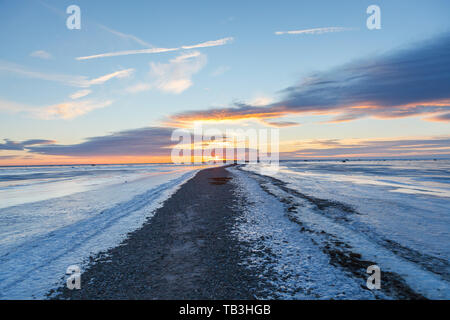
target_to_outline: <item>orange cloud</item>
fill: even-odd
[[[380,119],[392,119],[419,116],[437,116],[425,119],[432,121],[449,121],[447,117],[440,115],[450,109],[450,99],[441,99],[443,100],[424,101],[388,107],[369,102],[365,102],[357,105],[348,105],[338,106],[331,108],[323,108],[323,106],[315,106],[299,108],[290,106],[279,105],[257,106],[252,106],[243,104],[239,104],[235,107],[194,111],[186,112],[173,115],[163,124],[175,127],[190,127],[195,122],[216,122],[250,120],[257,120],[264,124],[271,126],[284,127],[298,125],[298,123],[286,121],[266,121],[270,119],[276,119],[292,115],[335,115],[335,117],[325,123],[338,123],[351,121],[366,117],[372,117]]]
[[[418,116],[425,117],[432,121],[446,121],[450,117],[442,115],[450,112],[450,73],[442,72],[450,63],[448,52],[450,47],[450,33],[445,33],[433,39],[393,52],[348,63],[326,71],[313,73],[302,81],[281,91],[283,95],[281,100],[263,105],[237,103],[234,107],[186,112],[170,117],[170,121],[184,125],[196,121],[214,121],[256,119],[273,119],[295,114],[336,115],[332,122],[343,122],[369,117],[384,119],[391,119]]]

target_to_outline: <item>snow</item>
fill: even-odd
[[[293,161],[281,162],[279,170],[255,163],[227,169],[235,176],[232,182],[237,186],[237,199],[245,199],[239,205],[244,213],[243,218],[236,222],[234,234],[241,240],[248,243],[252,252],[250,258],[242,263],[265,270],[260,276],[270,282],[267,292],[267,298],[290,299],[359,299],[392,298],[382,291],[371,291],[364,288],[367,275],[356,276],[341,266],[331,264],[330,257],[324,248],[331,246],[338,251],[344,248],[361,255],[361,260],[374,262],[381,268],[383,289],[383,272],[391,272],[402,279],[414,291],[432,299],[450,299],[450,161],[391,161],[309,162]],[[202,167],[166,165],[121,165],[117,166],[73,166],[0,168],[0,299],[42,299],[51,288],[61,285],[67,267],[74,264],[84,267],[91,256],[120,244],[128,234],[141,226],[165,200]]]
[[[228,169],[233,173],[234,177],[233,181],[239,189],[239,193],[247,199],[243,219],[237,223],[235,234],[239,239],[252,245],[253,254],[251,260],[246,262],[247,266],[263,266],[265,270],[261,276],[268,277],[271,281],[272,288],[268,288],[268,296],[263,298],[277,299],[373,299],[374,295],[360,286],[366,282],[361,279],[354,279],[350,277],[341,270],[329,264],[329,258],[313,242],[311,237],[299,231],[300,227],[288,219],[282,204],[275,198],[269,196],[264,192],[256,181],[238,170]]]
[[[450,243],[450,161],[359,161],[342,163],[338,162],[281,162],[279,170],[261,170],[260,164],[249,164],[242,168],[247,171],[273,177],[285,183],[288,189],[284,190],[269,179],[260,179],[265,188],[279,199],[290,197],[297,208],[293,214],[308,228],[318,232],[323,231],[350,246],[366,260],[373,261],[379,265],[382,271],[394,272],[402,277],[411,289],[430,298],[441,299],[448,299],[450,295],[449,273]],[[338,205],[320,209],[310,199],[323,199]],[[353,214],[339,209],[339,203],[354,210]],[[319,243],[324,239],[314,239]]]
[[[88,257],[112,247],[119,245],[128,233],[140,227],[153,213],[156,208],[185,182],[195,175],[199,167],[162,165],[126,165],[122,166],[103,166],[51,167],[0,169],[0,197],[1,201],[0,218],[0,299],[39,299],[44,298],[49,289],[61,284],[67,267],[71,265],[85,265]]]

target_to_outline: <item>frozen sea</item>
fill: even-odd
[[[44,298],[49,289],[61,283],[61,279],[70,265],[84,265],[89,257],[99,252],[118,245],[128,233],[140,227],[159,205],[202,167],[198,166],[166,165],[149,164],[143,165],[54,166],[28,167],[0,167],[0,299],[37,299]]]
[[[450,160],[429,161],[412,161],[281,161],[278,169],[258,164],[248,164],[240,169],[253,174],[253,181],[258,181],[265,191],[287,205],[290,219],[297,222],[309,232],[308,238],[312,238],[319,248],[327,248],[334,243],[340,244],[340,248],[351,248],[352,252],[362,255],[362,259],[375,262],[384,271],[392,272],[404,279],[410,288],[428,298],[437,299],[450,299]],[[284,230],[288,228],[286,216],[282,217],[261,208],[258,216],[253,218],[255,223],[240,229],[247,229],[249,234],[253,233],[259,221],[279,219],[276,225],[286,224]],[[289,258],[288,245],[273,249],[286,258],[285,266],[299,265],[299,262]],[[295,231],[288,240],[279,238],[295,247],[305,246],[305,240]],[[249,178],[241,177],[244,190],[256,190]],[[276,237],[286,237],[286,233],[279,232]],[[324,288],[320,288],[320,295],[325,296]],[[258,233],[265,230],[264,226],[260,226]],[[318,276],[314,283],[321,282]],[[255,202],[260,203],[267,200],[262,199]],[[271,246],[275,245],[276,241],[271,241]],[[252,215],[259,211],[254,209]]]
[[[427,298],[450,299],[450,160],[432,161],[282,161],[277,171],[260,164],[252,164],[228,169],[234,174],[233,182],[247,201],[243,205],[245,219],[236,223],[236,236],[255,245],[255,255],[248,264],[267,264],[267,274],[273,274],[274,291],[268,297],[284,299],[356,299],[391,298],[381,293],[374,293],[362,288],[367,275],[357,276],[332,263],[327,251],[361,255],[361,260],[375,262],[384,271],[402,278],[410,288]],[[0,167],[0,299],[42,299],[50,289],[62,284],[68,265],[85,266],[91,256],[120,244],[128,234],[141,226],[167,198],[204,166],[148,165],[49,166],[35,167]],[[267,248],[274,256],[263,257]]]

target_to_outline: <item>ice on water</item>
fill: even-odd
[[[307,196],[343,204],[354,209],[354,214],[342,212],[335,208],[320,210],[300,196],[297,201],[300,205],[295,215],[310,228],[319,231],[323,230],[350,245],[367,259],[382,264],[381,269],[402,275],[410,287],[430,298],[450,298],[449,276],[450,272],[450,160],[423,161],[289,161],[281,162],[278,170],[269,169],[263,170],[260,164],[250,164],[243,167],[244,170],[273,177],[285,183],[286,187]],[[280,197],[288,196],[273,183],[264,187],[271,189],[272,194],[280,193]]]
[[[75,264],[83,264],[89,256],[119,244],[128,233],[140,227],[159,205],[182,184],[194,175],[200,167],[149,164],[145,165],[56,166],[0,168],[0,299],[24,299],[41,298],[51,288],[60,282],[68,266]]]

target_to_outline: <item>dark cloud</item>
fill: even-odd
[[[429,157],[446,158],[450,158],[450,137],[442,137],[440,138],[404,140],[375,140],[359,141],[356,143],[345,143],[336,139],[330,140],[325,140],[313,141],[312,144],[321,146],[313,148],[303,148],[296,151],[281,153],[279,157],[286,158],[322,158],[332,157],[343,158],[350,157],[373,158],[385,157],[392,158],[398,157],[411,158]]]
[[[81,156],[118,156],[122,155],[131,156],[145,156],[150,155],[157,156],[170,154],[170,149],[166,149],[178,142],[171,142],[171,137],[173,130],[172,128],[156,127],[143,128],[118,132],[103,136],[87,138],[86,141],[78,144],[66,145],[55,144],[43,146],[33,146],[26,148],[29,152],[48,155]]]
[[[57,144],[50,140],[31,140],[20,142],[8,140],[2,145],[2,150],[24,150],[32,154],[79,157],[116,156],[170,156],[171,148],[181,141],[171,141],[174,128],[154,127],[144,128],[113,133],[109,135],[89,138],[82,143],[67,145]],[[362,140],[347,142],[337,139],[301,141],[301,146],[296,151],[279,153],[281,159],[325,158],[330,157],[342,158],[353,157],[361,158],[398,157],[410,158],[425,157],[441,157],[450,158],[450,137],[437,137],[437,138],[405,140]],[[214,148],[214,144],[210,145],[213,141],[207,137],[201,144],[205,149]],[[17,156],[4,155],[0,159],[17,159]],[[229,141],[228,137],[223,137],[219,141]],[[248,149],[242,149],[246,154]],[[193,135],[191,135],[192,142],[194,142]]]
[[[225,135],[217,137],[203,136],[195,135],[189,131],[176,128],[162,127],[147,127],[143,128],[116,132],[108,135],[88,138],[83,142],[75,144],[66,145],[58,144],[53,141],[47,140],[30,140],[22,142],[16,142],[9,140],[2,145],[4,150],[24,150],[32,154],[37,154],[55,156],[85,157],[144,156],[171,156],[172,148],[180,143],[192,147],[197,146],[202,146],[204,150],[215,149],[214,142],[229,141],[229,137]],[[172,136],[176,129],[177,131],[174,137],[175,141],[172,141]],[[184,140],[188,136],[191,142]]]
[[[30,146],[39,145],[45,145],[54,143],[54,141],[50,140],[46,140],[38,139],[28,140],[20,142],[16,142],[8,139],[5,139],[5,143],[0,143],[0,150],[19,150],[17,151],[24,150],[28,147]]]
[[[287,127],[298,126],[301,124],[297,122],[287,121],[264,121],[262,122],[270,126],[280,128]]]
[[[446,113],[438,115],[428,118],[426,119],[430,121],[443,122],[450,122],[450,112],[448,113]]]
[[[0,156],[0,160],[4,160],[15,159],[17,158],[17,156],[11,155],[2,155],[4,156]]]
[[[334,121],[349,121],[364,117],[371,116],[386,118],[393,118],[415,116],[435,116],[440,117],[441,121],[448,121],[448,116],[440,115],[449,112],[450,108],[450,32],[436,38],[415,45],[408,48],[372,58],[368,58],[350,63],[328,71],[312,74],[297,85],[287,88],[282,91],[284,98],[273,104],[261,107],[242,104],[237,104],[233,107],[203,111],[194,111],[182,113],[173,116],[172,120],[183,122],[201,119],[236,119],[255,118],[266,119],[275,118],[291,114],[311,113],[326,114],[338,114]]]

